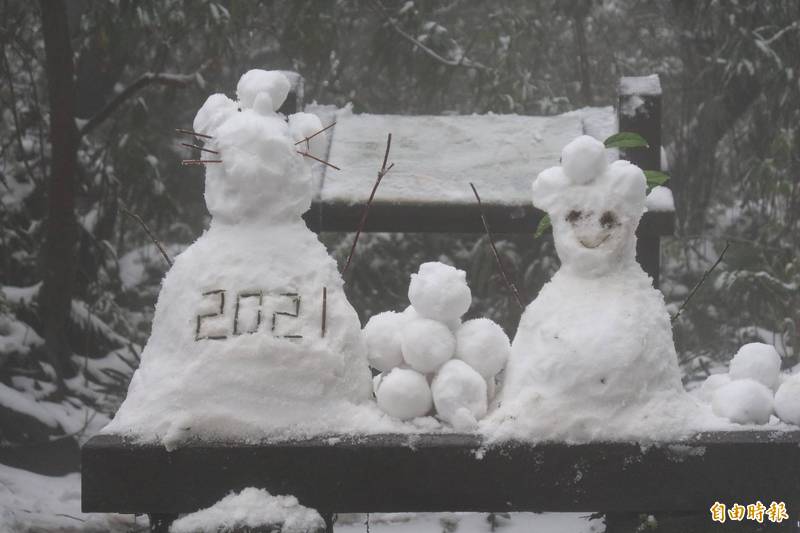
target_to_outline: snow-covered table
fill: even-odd
[[[348,512],[503,511],[603,511],[611,514],[611,526],[633,513],[694,515],[698,523],[711,527],[709,508],[716,501],[729,503],[785,502],[794,522],[800,499],[800,432],[741,432],[701,434],[685,442],[642,445],[624,442],[579,444],[510,442],[486,447],[478,435],[454,434],[381,435],[270,442],[259,444],[193,443],[168,453],[161,445],[128,443],[114,435],[95,436],[84,446],[82,460],[82,499],[84,511],[140,513],[170,517],[209,506],[231,491],[253,486],[267,489],[272,494],[294,494],[302,504],[318,509],[325,516]],[[781,530],[777,524],[769,524],[771,532]]]
[[[474,183],[481,197],[491,230],[497,233],[534,233],[543,214],[531,205],[531,181],[541,170],[558,164],[562,147],[577,136],[587,134],[602,140],[619,130],[640,132],[648,141],[651,148],[632,150],[625,156],[644,169],[657,170],[661,169],[660,86],[657,76],[621,79],[617,106],[586,108],[555,116],[481,115],[408,116],[337,113],[327,108],[310,109],[320,115],[325,125],[337,121],[329,136],[328,160],[342,170],[320,166],[316,171],[312,209],[303,217],[314,231],[356,231],[384,154],[387,133],[393,134],[390,159],[396,165],[382,182],[371,208],[365,231],[380,232],[435,232],[480,233],[484,231],[478,207],[469,184]],[[646,271],[657,280],[659,238],[674,233],[674,211],[662,207],[645,213],[639,228],[639,256]]]

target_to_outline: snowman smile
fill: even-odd
[[[587,241],[583,239],[579,239],[580,244],[584,247],[590,249],[594,249],[598,247],[604,243],[609,239],[611,235],[607,234],[598,241],[591,242],[591,241],[587,242]]]

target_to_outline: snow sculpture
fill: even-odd
[[[646,181],[643,171],[626,160],[608,163],[603,143],[584,135],[567,144],[562,153],[562,165],[543,170],[532,183],[533,204],[550,215],[556,249],[562,266],[523,313],[511,351],[496,410],[487,421],[487,431],[525,438],[561,438],[572,442],[598,438],[656,438],[684,427],[692,402],[683,392],[668,313],[662,297],[635,259],[636,240],[635,231],[645,209]]]
[[[194,131],[210,137],[205,146],[217,152],[222,163],[206,166],[205,200],[212,217],[209,229],[178,258],[165,278],[156,308],[152,332],[124,402],[108,431],[158,437],[171,447],[192,434],[224,438],[321,432],[347,429],[354,405],[370,399],[371,384],[359,319],[344,295],[342,279],[335,262],[300,217],[310,206],[312,195],[310,168],[294,143],[321,129],[320,120],[302,112],[286,119],[276,112],[290,90],[287,78],[277,71],[252,70],[243,75],[237,87],[238,103],[221,94],[210,95],[194,120]],[[314,151],[315,144],[299,146]]]
[[[487,411],[489,402],[494,396],[496,374],[502,371],[510,351],[510,341],[498,324],[485,318],[470,320],[462,324],[461,317],[471,305],[471,293],[467,285],[465,272],[438,262],[420,264],[418,273],[412,274],[409,289],[410,306],[401,313],[389,311],[377,314],[370,319],[364,329],[370,364],[382,373],[376,377],[374,389],[378,405],[385,413],[402,420],[409,420],[427,415],[433,407],[438,418],[459,430],[473,430]]]

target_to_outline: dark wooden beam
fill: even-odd
[[[305,505],[318,509],[321,513],[352,512],[521,511],[574,511],[704,513],[716,500],[726,504],[783,501],[794,517],[800,502],[800,432],[757,432],[703,433],[687,441],[653,444],[627,442],[579,444],[510,442],[487,447],[478,435],[448,434],[345,436],[338,440],[323,438],[255,444],[194,442],[168,453],[160,444],[137,444],[113,435],[94,436],[82,449],[82,506],[84,512],[144,513],[170,515],[194,511],[213,504],[231,491],[255,485],[276,494],[293,494]]]

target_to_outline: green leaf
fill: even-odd
[[[639,134],[631,132],[619,132],[608,137],[604,142],[605,148],[646,148],[650,146],[645,139]]]
[[[671,178],[668,175],[660,171],[652,170],[645,170],[644,172],[647,182],[648,189],[658,186],[662,185]]]
[[[545,214],[540,220],[537,227],[536,231],[533,238],[538,238],[542,236],[551,226],[551,220],[549,215]]]

